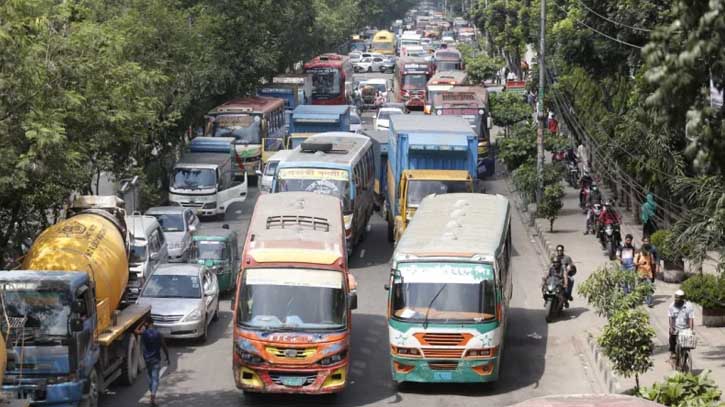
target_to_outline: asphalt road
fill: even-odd
[[[340,394],[332,396],[285,396],[269,395],[245,396],[235,388],[232,372],[232,324],[229,298],[224,300],[220,308],[220,319],[212,324],[207,344],[199,344],[192,341],[171,342],[171,362],[162,372],[159,401],[164,406],[209,406],[274,405],[295,406],[310,405],[369,406],[393,404],[404,406],[465,406],[473,402],[496,406],[504,406],[542,395],[602,392],[603,388],[594,376],[581,352],[584,348],[581,333],[591,313],[575,304],[560,321],[549,324],[545,322],[539,283],[545,262],[516,212],[512,218],[514,291],[502,364],[502,374],[498,383],[482,385],[394,384],[391,379],[388,338],[385,315],[386,293],[383,287],[387,281],[392,247],[385,238],[386,226],[380,215],[373,218],[371,232],[350,258],[350,267],[358,282],[359,308],[353,312],[352,355],[349,387]],[[148,404],[146,376],[141,376],[132,387],[115,386],[104,396],[101,406],[122,407]],[[231,207],[224,222],[238,231],[243,241],[256,197],[255,187],[246,203]],[[482,183],[488,193],[507,194],[504,180],[495,178]]]

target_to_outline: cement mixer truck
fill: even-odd
[[[128,258],[128,234],[124,221],[123,201],[115,197],[80,197],[75,203],[68,218],[50,227],[40,234],[27,253],[19,270],[0,271],[0,324],[7,335],[5,339],[8,358],[1,390],[32,403],[47,406],[75,406],[81,403],[93,407],[97,406],[100,394],[117,379],[127,384],[133,383],[139,372],[141,359],[139,339],[133,330],[150,314],[149,306],[125,305],[122,301],[129,277]]]

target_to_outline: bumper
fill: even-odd
[[[433,360],[414,358],[404,358],[392,356],[392,377],[397,382],[425,382],[448,383],[463,383],[492,382],[498,380],[499,368],[499,357],[486,359],[470,360],[461,359]]]
[[[154,325],[164,337],[169,338],[178,339],[197,338],[203,335],[204,331],[204,325],[205,321],[201,320],[199,321],[187,322],[165,323],[155,321]]]
[[[411,98],[406,101],[405,102],[405,106],[409,108],[412,107],[419,108],[423,109],[425,107],[425,103],[423,99],[415,98]]]
[[[37,380],[33,380],[25,384],[13,385],[3,385],[2,392],[8,395],[13,395],[19,399],[24,399],[30,402],[34,406],[75,407],[80,403],[83,394],[83,383],[79,381],[54,384],[46,384]]]
[[[248,392],[294,394],[330,394],[342,391],[347,384],[347,364],[345,363],[333,367],[316,369],[283,368],[240,365],[233,368],[234,377],[237,388]]]

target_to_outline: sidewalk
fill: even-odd
[[[583,235],[585,221],[585,217],[578,205],[578,191],[566,185],[562,211],[554,224],[554,232],[549,232],[549,222],[545,219],[536,219],[535,227],[541,244],[552,255],[557,244],[564,244],[566,253],[572,257],[578,269],[576,277],[573,307],[589,308],[584,299],[576,295],[577,285],[585,280],[596,269],[609,260],[601,249],[596,239],[591,235]],[[653,383],[661,381],[672,372],[669,362],[667,309],[672,301],[673,294],[679,288],[679,284],[670,284],[657,280],[655,290],[655,307],[646,309],[650,315],[650,321],[656,332],[654,361],[654,367],[640,377],[640,385],[650,387]],[[710,376],[725,392],[725,328],[707,328],[702,325],[702,309],[697,305],[695,328],[698,340],[698,345],[693,354],[693,368],[696,373],[709,368],[712,372]],[[640,246],[642,226],[633,224],[631,214],[623,214],[622,236],[630,232],[635,238],[635,245]],[[612,387],[622,392],[635,386],[634,378],[627,379],[615,376],[610,372],[604,374],[612,375],[611,380],[617,383]],[[600,328],[607,322],[602,318],[596,318],[594,323],[587,329],[594,337],[598,336]]]

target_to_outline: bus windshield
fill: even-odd
[[[460,61],[437,61],[436,63],[436,67],[437,71],[452,71],[461,70],[461,66]]]
[[[315,68],[307,70],[307,72],[312,74],[312,97],[320,99],[334,98],[340,95],[341,89],[341,78],[339,70],[332,68]]]
[[[347,170],[331,169],[303,168],[282,168],[278,171],[275,192],[298,192],[302,191],[319,193],[325,195],[331,195],[340,198],[343,203],[343,209],[346,214],[352,212],[352,202],[350,196],[349,172]]]
[[[427,263],[400,263],[398,270],[394,270],[394,281],[392,295],[393,317],[400,320],[415,322],[429,321],[434,322],[477,322],[494,319],[496,315],[496,301],[494,289],[493,269],[490,264],[470,263],[446,263],[431,262]]]
[[[403,75],[403,87],[408,88],[421,89],[425,89],[428,80],[426,74],[409,74],[407,75]]]
[[[408,182],[407,203],[408,207],[418,207],[421,201],[427,196],[433,194],[462,193],[471,192],[469,181],[465,180],[412,180]]]
[[[193,190],[198,189],[202,189],[215,188],[217,182],[216,177],[216,170],[209,168],[182,168],[176,168],[172,177],[172,187],[178,189],[189,189]]]
[[[247,269],[244,274],[244,281],[240,288],[238,307],[238,324],[242,326],[268,330],[294,330],[316,329],[325,330],[332,329],[336,330],[346,327],[346,298],[343,285],[343,273],[336,271],[300,269]]]
[[[239,142],[246,144],[261,144],[261,118],[257,115],[221,115],[215,118],[214,124],[213,137],[233,137]]]

